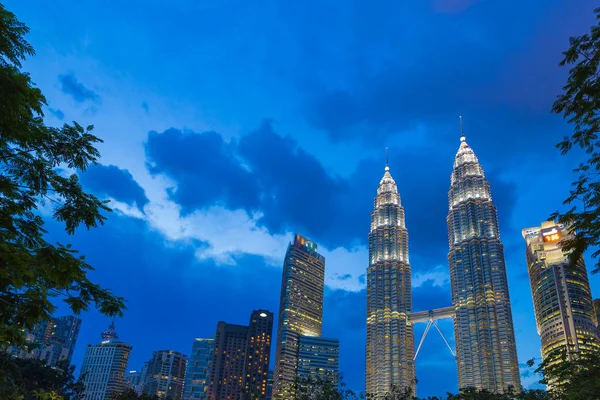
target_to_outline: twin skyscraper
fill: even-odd
[[[463,136],[454,162],[449,193],[449,210],[447,218],[449,245],[448,257],[453,304],[450,311],[455,319],[454,324],[459,387],[472,387],[500,392],[509,387],[521,388],[503,247],[499,234],[496,208],[492,201],[489,184],[475,154]],[[369,238],[369,264],[367,272],[367,332],[366,355],[366,393],[375,398],[383,397],[394,386],[416,388],[414,340],[411,283],[411,271],[404,211],[395,181],[387,165],[378,189],[372,214]],[[441,315],[448,316],[447,308]]]

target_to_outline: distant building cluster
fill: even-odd
[[[456,358],[459,388],[472,387],[500,393],[511,386],[520,388],[520,379],[503,244],[500,239],[496,206],[492,201],[491,188],[478,159],[463,135],[453,165],[448,196],[447,222],[449,245],[448,259],[453,305],[441,309],[413,312],[408,234],[400,195],[387,163],[375,197],[369,236],[369,261],[366,277],[367,290],[366,391],[370,398],[382,398],[393,386],[416,389],[415,361],[428,329],[434,325],[443,336],[435,321],[441,318],[454,318],[455,351],[446,343]],[[101,335],[100,343],[87,345],[81,370],[86,400],[110,399],[127,390],[174,400],[291,400],[300,392],[318,392],[325,383],[338,386],[340,346],[338,339],[323,337],[323,314],[325,259],[318,251],[317,244],[297,233],[287,248],[283,264],[273,370],[270,361],[273,338],[274,313],[264,309],[252,310],[247,326],[218,321],[214,336],[194,338],[189,356],[173,350],[156,350],[141,369],[127,370],[132,345],[120,341],[113,322]],[[574,234],[568,227],[546,220],[539,226],[523,229],[525,252],[542,358],[546,360],[553,351],[566,350],[568,357],[600,347],[600,299],[593,300],[584,259],[569,267],[569,254],[562,252],[561,242]],[[39,359],[54,367],[63,359],[70,363],[81,324],[80,319],[67,315],[42,322],[26,335],[28,346],[6,348],[15,357]],[[429,323],[415,351],[414,323]]]
[[[43,361],[50,366],[56,366],[59,361],[66,360],[70,365],[82,321],[74,316],[53,317],[47,321],[43,321],[36,325],[34,329],[26,334],[26,342],[31,345],[24,348],[20,348],[16,346],[10,346],[6,351],[16,357],[38,359]]]

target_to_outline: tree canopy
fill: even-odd
[[[83,190],[77,175],[98,160],[99,152],[94,146],[102,141],[92,134],[93,126],[83,127],[75,122],[58,127],[47,126],[42,118],[46,100],[40,90],[33,84],[29,75],[21,70],[24,58],[35,54],[32,46],[23,38],[30,30],[0,3],[0,305],[0,346],[10,344],[24,345],[24,330],[30,329],[42,319],[48,319],[56,307],[51,300],[59,296],[76,315],[92,305],[108,316],[121,315],[124,308],[124,299],[88,280],[87,272],[93,269],[70,245],[47,243],[44,219],[51,218],[63,224],[68,234],[73,234],[80,225],[90,228],[103,224],[106,218],[103,212],[111,211],[104,202]]]
[[[555,212],[551,217],[571,227],[575,231],[574,237],[563,241],[562,247],[565,252],[570,252],[570,261],[573,266],[588,249],[597,247],[600,243],[600,141],[598,136],[600,129],[600,75],[599,71],[600,55],[600,8],[594,9],[596,16],[596,25],[592,26],[589,33],[579,36],[570,38],[570,48],[563,53],[564,57],[560,64],[562,66],[570,66],[569,76],[563,91],[553,104],[552,111],[563,116],[574,128],[573,133],[562,140],[557,146],[564,155],[576,149],[582,151],[584,161],[573,171],[578,174],[578,179],[573,183],[569,195],[563,203],[572,207],[565,212]],[[597,261],[593,272],[600,272],[600,250],[595,250],[592,255]]]
[[[0,398],[8,400],[83,400],[84,387],[83,382],[74,378],[75,366],[70,366],[67,360],[59,361],[56,367],[52,367],[37,359],[24,359],[14,358],[5,352],[0,352]]]

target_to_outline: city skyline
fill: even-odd
[[[414,313],[451,304],[448,266],[447,197],[449,178],[458,140],[457,117],[463,114],[469,142],[481,160],[493,192],[505,254],[518,354],[521,363],[538,354],[539,347],[521,229],[549,218],[567,195],[578,160],[576,153],[563,158],[554,146],[573,129],[549,110],[568,73],[556,66],[572,35],[584,34],[593,23],[592,0],[543,2],[461,0],[410,2],[386,1],[372,5],[350,1],[343,8],[335,3],[242,4],[174,1],[168,7],[155,1],[123,5],[118,13],[98,0],[75,6],[64,0],[53,2],[8,0],[3,3],[32,29],[27,37],[37,52],[23,66],[49,101],[44,113],[49,126],[76,120],[84,126],[92,123],[102,140],[100,163],[81,175],[81,185],[114,207],[103,227],[66,236],[60,223],[47,222],[49,242],[71,243],[95,269],[90,278],[128,300],[125,316],[116,322],[122,340],[133,345],[130,368],[139,370],[156,349],[171,349],[188,355],[192,338],[212,336],[218,319],[244,325],[253,308],[278,309],[282,265],[286,247],[296,231],[319,244],[319,251],[327,258],[322,336],[340,339],[340,369],[353,389],[364,390],[367,241],[373,198],[385,164],[384,148],[389,147],[389,164],[401,193],[409,233]],[[436,395],[457,389],[456,363],[440,337],[429,334],[416,361],[419,396]],[[87,344],[95,344],[110,321],[92,310],[79,316],[83,321],[72,361],[80,367]],[[520,365],[523,384],[530,388],[538,380]],[[589,275],[593,295],[600,298],[600,275]],[[156,315],[168,315],[179,323],[156,326]],[[452,321],[439,320],[440,329],[451,337]],[[415,339],[420,337],[425,326],[416,324]],[[55,315],[68,314],[61,304]]]

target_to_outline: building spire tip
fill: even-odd
[[[460,123],[460,127],[461,135],[460,140],[461,142],[465,142],[466,138],[464,133],[463,122],[462,116],[463,115],[459,116]]]
[[[389,171],[389,164],[388,160],[389,162],[388,155],[388,147],[386,147],[386,160],[385,171]]]

